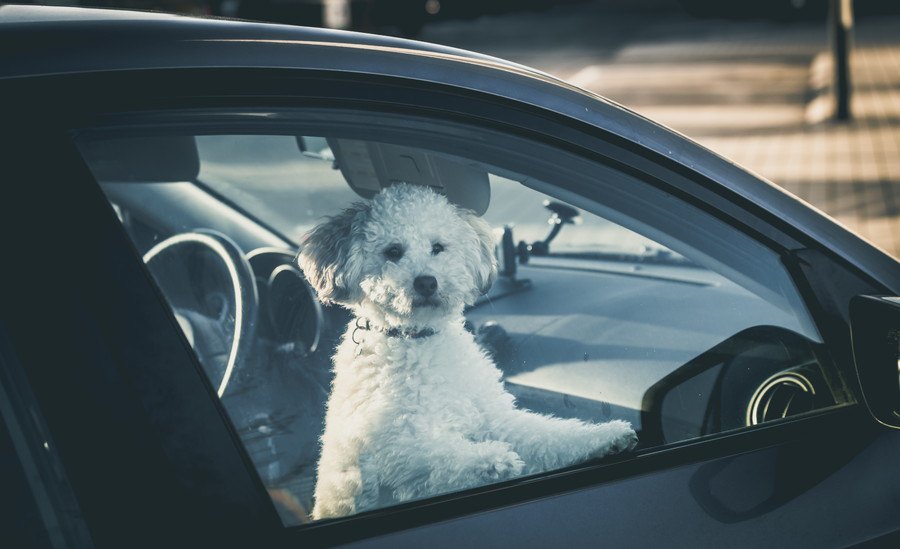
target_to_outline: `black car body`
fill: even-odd
[[[898,382],[881,374],[896,356],[880,355],[860,366],[857,328],[866,319],[871,335],[896,330],[890,312],[851,319],[851,300],[900,294],[899,264],[795,198],[696,144],[607,100],[513,63],[440,46],[351,33],[141,13],[5,6],[0,9],[0,75],[4,92],[2,236],[6,261],[0,289],[0,353],[4,430],[4,528],[18,545],[179,546],[256,546],[357,544],[361,546],[573,546],[721,545],[838,546],[895,538],[900,528],[900,477],[895,466],[900,435],[873,420],[889,423],[897,386],[878,394],[870,386]],[[154,246],[180,234],[213,235],[251,277],[244,288],[260,302],[260,332],[270,344],[286,311],[262,311],[279,267],[290,266],[299,241],[203,177],[207,138],[268,133],[288,135],[297,152],[346,168],[354,140],[411,148],[424,147],[422,162],[464,158],[471,173],[499,189],[498,177],[593,210],[601,202],[626,225],[649,208],[649,233],[672,236],[673,253],[552,253],[573,229],[564,227],[555,244],[515,246],[513,227],[501,247],[502,281],[467,316],[497,360],[519,402],[545,412],[599,420],[631,413],[643,444],[636,453],[339,519],[305,524],[284,519],[296,501],[268,479],[257,454],[268,448],[303,459],[307,485],[315,462],[315,428],[298,445],[296,429],[268,435],[277,423],[209,377],[211,357],[194,354],[165,278],[152,264]],[[664,332],[646,332],[644,347],[617,345],[616,321],[636,321],[644,308],[673,296],[702,307],[664,322],[695,322],[685,333],[728,333],[669,356],[663,372],[618,404],[591,395],[577,369],[601,355],[626,360],[658,359]],[[773,286],[791,297],[781,306],[801,312],[797,326],[773,325],[752,315],[749,297],[772,294]],[[322,373],[346,312],[319,310],[322,327],[306,344]],[[697,380],[712,371],[716,387],[680,419],[664,411],[667,396],[691,394]],[[289,376],[256,394],[272,403],[307,390],[312,378]],[[593,288],[643,300],[622,302],[620,317],[599,317],[609,305]],[[727,312],[727,281],[705,278],[690,257],[692,250],[713,271],[737,282]],[[515,324],[524,313],[546,316],[550,329]],[[503,346],[509,333],[523,362],[505,364]],[[592,335],[581,348],[559,343],[578,329]],[[257,371],[235,376],[234,385],[278,377]],[[568,290],[577,309],[554,310],[551,304]],[[555,386],[541,380],[543,367],[552,365]],[[310,138],[323,138],[329,147],[310,148]],[[678,244],[711,233],[683,251]],[[573,355],[560,365],[552,361],[563,351]],[[772,263],[756,263],[755,249]]]

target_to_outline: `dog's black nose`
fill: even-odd
[[[415,277],[413,286],[417,293],[423,296],[428,297],[432,296],[436,291],[438,285],[435,277],[426,275],[424,275]]]

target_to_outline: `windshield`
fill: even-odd
[[[611,257],[634,257],[657,256],[661,253],[667,253],[674,257],[680,257],[663,246],[632,231],[596,215],[580,212],[571,224],[566,224],[552,242],[552,254],[598,254]],[[491,204],[484,216],[493,226],[511,225],[515,231],[515,237],[529,243],[545,239],[552,228],[550,221],[551,213],[545,205],[553,201],[551,197],[522,185],[519,181],[490,173],[491,191]]]

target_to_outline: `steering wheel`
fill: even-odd
[[[256,327],[259,302],[253,272],[238,245],[225,235],[211,230],[200,229],[173,236],[155,245],[144,255],[143,259],[176,315],[178,321],[195,351],[205,372],[221,398],[233,377],[235,366],[244,363],[248,356]]]

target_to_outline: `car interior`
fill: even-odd
[[[811,331],[746,286],[698,263],[690,250],[665,242],[675,252],[643,258],[601,253],[555,253],[580,216],[594,215],[573,201],[554,200],[553,185],[508,169],[450,154],[393,142],[347,137],[294,136],[297,156],[327,164],[360,201],[399,181],[428,186],[489,220],[497,232],[500,277],[492,289],[465,312],[468,327],[503,372],[507,389],[521,406],[537,412],[598,422],[626,418],[638,429],[639,450],[681,442],[852,401],[847,385]],[[287,525],[307,522],[315,480],[315,469],[331,375],[331,354],[351,317],[348,310],[320,303],[295,262],[300,242],[203,181],[196,135],[166,131],[134,136],[85,131],[75,136],[82,154],[168,303],[273,499]],[[510,187],[515,192],[545,193],[546,238],[517,242],[517,227],[489,216]],[[320,218],[336,212],[316,211]]]

